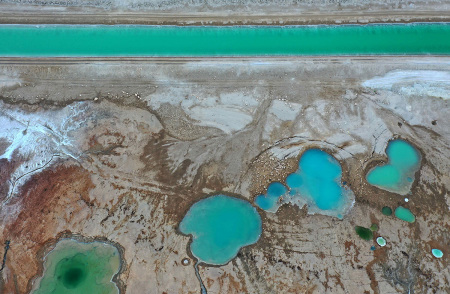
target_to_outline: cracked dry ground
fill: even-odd
[[[193,258],[188,252],[189,238],[178,233],[177,226],[190,206],[197,201],[217,191],[241,195],[251,201],[274,180],[281,180],[296,169],[299,156],[307,148],[318,147],[328,151],[339,160],[343,168],[343,178],[355,193],[356,201],[350,213],[342,220],[320,215],[308,215],[306,209],[285,205],[275,214],[259,211],[263,220],[263,234],[256,244],[243,248],[234,260],[222,267],[199,267],[208,293],[405,293],[449,293],[450,275],[448,271],[449,219],[449,101],[425,96],[419,98],[391,90],[376,91],[360,86],[363,81],[393,70],[449,70],[449,65],[440,59],[428,59],[420,65],[413,59],[380,58],[376,64],[372,60],[342,58],[253,64],[234,62],[121,65],[73,64],[49,67],[34,65],[2,68],[2,73],[20,79],[20,83],[1,88],[2,103],[0,115],[16,127],[10,130],[27,133],[9,158],[0,159],[0,173],[2,197],[0,241],[11,241],[0,283],[1,293],[28,293],[42,272],[42,259],[59,238],[73,235],[82,240],[106,240],[121,250],[123,261],[118,283],[122,293],[200,293],[192,264],[183,267],[182,258]],[[396,136],[408,140],[421,151],[424,160],[406,205],[403,197],[368,185],[364,178],[369,168],[385,160],[384,149],[388,141]],[[380,227],[375,234],[387,238],[387,246],[370,251],[374,242],[361,240],[354,232],[355,225],[369,227],[374,222]],[[418,219],[412,224],[380,214],[381,207],[407,205]],[[18,135],[9,136],[3,132],[0,142],[0,154],[4,153]],[[437,260],[429,252],[436,247],[444,249],[444,258]],[[233,115],[222,120],[213,117],[218,113]]]

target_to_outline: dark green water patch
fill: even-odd
[[[89,274],[89,271],[87,257],[85,254],[77,254],[70,258],[66,258],[60,261],[56,266],[57,280],[63,283],[63,284],[67,289],[71,289],[75,288],[84,282],[84,281]]]
[[[119,271],[120,265],[120,258],[118,250],[114,246],[99,242],[84,243],[76,241],[72,239],[64,239],[58,243],[52,251],[45,257],[44,264],[44,273],[38,284],[37,288],[31,293],[38,294],[110,294],[119,293],[118,289],[112,281],[112,277]]]
[[[363,227],[359,226],[355,226],[355,231],[359,237],[363,239],[368,241],[373,239],[373,233],[370,229]]]
[[[381,211],[383,215],[390,216],[391,216],[393,212],[391,208],[386,206],[384,207],[383,207]]]
[[[236,26],[225,27],[203,26],[184,27],[170,26],[91,25],[0,25],[0,56],[222,56],[307,55],[373,55],[450,54],[450,25],[446,23],[416,23],[411,24],[346,25],[330,26]]]

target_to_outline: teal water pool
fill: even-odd
[[[297,204],[300,208],[307,204],[308,209],[308,213],[313,214],[317,213],[342,218],[352,205],[354,200],[354,195],[351,190],[343,186],[341,182],[342,170],[340,163],[332,156],[326,152],[319,149],[309,149],[302,154],[300,158],[297,171],[288,175],[285,182],[286,186],[281,183],[271,183],[268,187],[267,193],[256,197],[255,202],[260,208],[267,211],[276,212],[281,205],[285,203]]]
[[[366,178],[369,184],[373,185],[385,190],[403,195],[405,195],[410,192],[416,173],[420,167],[421,157],[420,153],[409,143],[403,140],[394,140],[389,142],[386,151],[388,158],[388,163],[374,168],[368,173]]]
[[[50,253],[45,257],[43,278],[39,281],[37,290],[30,292],[34,294],[112,294],[119,293],[118,288],[112,280],[113,276],[120,270],[120,256],[118,250],[114,246],[100,242],[83,243],[72,239],[65,239],[60,241]]]
[[[179,229],[183,234],[192,235],[192,242],[190,245],[190,249],[193,255],[201,262],[212,265],[222,265],[227,263],[237,255],[240,248],[257,242],[262,232],[262,223],[260,215],[250,203],[244,200],[224,195],[215,195],[199,201],[192,206],[187,213],[180,224]]]
[[[288,190],[282,183],[278,182],[274,182],[270,184],[269,185],[265,194],[258,195],[255,199],[255,204],[263,210],[275,212],[278,209],[280,197],[284,196],[288,191]]]
[[[395,216],[400,219],[407,222],[414,223],[415,221],[415,215],[408,209],[401,206],[400,206],[396,208],[395,212]]]
[[[91,25],[0,25],[0,56],[248,56],[281,55],[326,55],[433,54],[450,54],[450,23],[417,23],[412,24],[347,25],[333,26],[250,26],[217,27],[211,26],[180,27],[176,26]]]
[[[437,249],[432,249],[432,253],[434,257],[438,258],[442,258],[443,256],[443,252],[441,250]]]

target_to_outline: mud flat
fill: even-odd
[[[384,293],[414,291],[418,293],[449,292],[448,253],[450,171],[448,161],[450,157],[449,57],[318,57],[287,58],[214,58],[105,58],[0,59],[0,174],[1,180],[0,242],[11,241],[4,269],[1,273],[0,293],[30,293],[32,280],[41,272],[43,250],[63,232],[83,235],[87,238],[106,238],[123,248],[124,268],[120,275],[124,293],[201,293],[189,251],[190,237],[177,232],[177,227],[193,204],[219,191],[231,195],[238,194],[251,203],[274,181],[281,181],[297,170],[299,157],[306,149],[319,148],[334,157],[342,166],[341,181],[355,193],[355,203],[343,220],[323,215],[309,215],[305,208],[283,205],[274,213],[257,210],[262,219],[262,235],[256,244],[242,248],[233,260],[221,267],[201,266],[199,270],[208,293]],[[370,185],[366,180],[368,171],[389,161],[385,153],[388,141],[402,139],[414,145],[421,156],[420,170],[415,175],[410,194],[403,196]],[[396,218],[392,211],[401,206],[416,216],[413,224]],[[354,230],[356,226],[376,229],[371,240],[361,239]],[[443,258],[435,258],[431,253],[434,248],[443,251]],[[391,207],[391,215],[382,213],[383,207]],[[385,246],[376,243],[377,237],[383,237]]]

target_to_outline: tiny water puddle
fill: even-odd
[[[382,247],[384,247],[386,244],[386,240],[382,237],[378,237],[376,240],[377,244]]]
[[[442,258],[443,256],[443,252],[441,250],[437,249],[432,249],[432,253],[434,257],[438,258]]]
[[[120,270],[120,256],[118,250],[114,246],[100,242],[83,243],[72,239],[64,239],[57,243],[56,247],[44,258],[44,271],[43,276],[38,283],[38,288],[30,293],[37,294],[107,294],[119,293],[118,288],[112,280],[113,276]]]
[[[420,167],[421,159],[420,153],[412,145],[405,141],[400,139],[389,142],[386,151],[388,158],[388,163],[384,165],[375,167],[368,173],[366,178],[369,184],[370,184],[387,191],[397,193],[404,196],[410,192],[414,179],[416,173]]]

